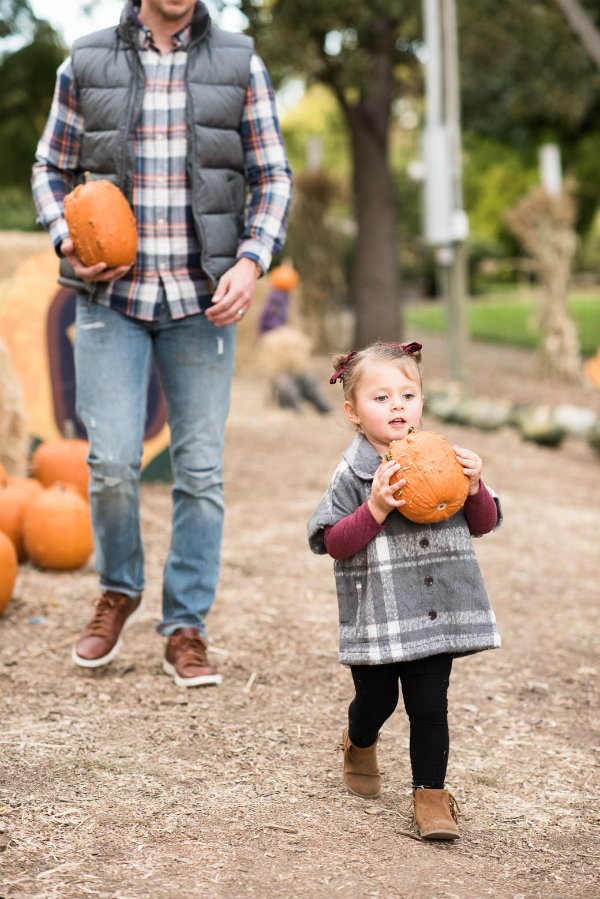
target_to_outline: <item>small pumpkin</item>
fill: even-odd
[[[85,266],[91,266],[104,261],[109,268],[133,264],[137,254],[138,239],[136,221],[130,206],[122,192],[108,180],[102,179],[87,182],[78,186],[64,198],[65,217],[76,254]]]
[[[584,364],[584,370],[587,377],[592,384],[598,389],[600,389],[600,348],[595,356],[588,359]]]
[[[4,533],[0,532],[0,616],[4,613],[12,597],[18,570],[18,563],[17,554],[13,543]]]
[[[88,560],[93,548],[93,542],[89,506],[74,489],[57,484],[43,492],[29,504],[25,516],[23,531],[26,550],[32,562],[39,567],[55,570],[72,570],[80,567]]]
[[[33,454],[31,466],[31,474],[46,487],[50,487],[57,482],[74,485],[85,500],[88,496],[89,472],[86,459],[89,449],[89,445],[86,441],[78,439],[61,439],[53,441],[48,441],[39,445]]]
[[[273,269],[270,273],[271,286],[276,289],[288,292],[295,289],[299,282],[299,275],[290,263],[285,263]]]
[[[4,486],[0,486],[0,529],[14,544],[19,562],[25,561],[27,557],[22,531],[24,519],[27,507],[32,500],[32,494],[28,489],[6,483]],[[37,484],[40,491],[42,486]]]
[[[406,485],[394,495],[405,500],[405,505],[398,509],[409,520],[419,523],[434,523],[448,519],[463,506],[467,497],[470,483],[469,478],[465,475],[453,449],[442,436],[434,432],[413,430],[404,438],[391,443],[386,458],[400,464],[401,468],[389,479],[392,485],[404,477]]]

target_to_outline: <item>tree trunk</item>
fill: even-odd
[[[354,105],[341,101],[351,132],[353,160],[353,182],[355,213],[358,229],[351,275],[350,293],[356,316],[355,335],[355,347],[362,347],[374,341],[396,342],[401,337],[399,254],[397,224],[397,195],[389,164],[388,154],[390,109],[393,96],[394,78],[391,61],[393,48],[389,43],[393,30],[382,16],[378,24],[381,38],[377,54],[373,56],[371,87],[362,91],[359,102]]]

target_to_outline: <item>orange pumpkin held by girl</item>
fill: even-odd
[[[402,498],[406,503],[397,510],[409,520],[419,523],[434,523],[448,519],[464,505],[468,494],[470,481],[464,473],[453,449],[442,436],[434,432],[413,430],[404,438],[391,443],[386,458],[401,465],[401,469],[390,477],[390,485],[404,478],[407,484],[394,496],[398,499]]]

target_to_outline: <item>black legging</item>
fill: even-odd
[[[380,728],[395,710],[399,697],[399,679],[401,683],[405,708],[410,722],[410,755],[414,786],[443,789],[448,761],[449,745],[447,693],[452,663],[451,654],[440,654],[413,661],[379,665],[360,665],[350,666],[357,694],[349,707],[349,737],[353,744],[362,748],[372,745],[376,741]]]

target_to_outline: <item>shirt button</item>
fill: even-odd
[[[161,184],[165,182],[165,177],[163,176],[158,176],[157,182]]]
[[[426,538],[422,538],[420,541],[420,546],[423,548],[427,548],[429,545],[429,540]]]
[[[165,219],[163,218],[159,218],[158,220],[158,224],[161,225],[165,224]]]
[[[166,267],[166,263],[163,262],[159,264],[159,268],[162,270],[164,270]]]
[[[156,135],[156,139],[159,140],[163,140],[165,136],[163,133],[159,133]]]
[[[434,620],[437,618],[437,613],[435,610],[431,610],[428,614],[429,619]]]
[[[430,586],[432,585],[434,581],[433,577],[428,575],[428,576],[425,577],[424,580],[425,585]]]

